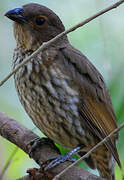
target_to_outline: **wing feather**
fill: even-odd
[[[107,136],[109,134],[115,129],[117,128],[116,116],[115,115],[110,97],[102,76],[98,71],[91,63],[81,52],[74,48],[70,45],[67,45],[69,46],[61,50],[63,55],[64,55],[63,61],[62,63],[64,68],[63,68],[65,72],[69,73],[73,80],[74,84],[71,85],[77,88],[80,93],[80,97],[79,111],[82,118],[82,123],[87,123],[87,126],[90,128],[94,135],[95,135],[101,140]],[[121,167],[121,165],[117,151],[116,146],[116,139],[118,138],[118,134],[116,134],[116,135],[106,142],[105,143],[105,144],[107,148],[112,154],[120,167]],[[69,72],[68,70],[69,67]]]

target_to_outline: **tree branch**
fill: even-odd
[[[11,142],[16,145],[28,154],[30,147],[29,143],[36,138],[38,138],[39,137],[35,134],[30,130],[29,130],[23,126],[18,122],[4,114],[0,112],[0,135]],[[29,170],[29,175],[19,179],[20,180],[28,180],[32,177],[36,180],[40,180],[40,179],[44,180],[48,179],[47,180],[53,179],[54,177],[65,169],[73,163],[66,161],[68,162],[63,163],[56,167],[52,169],[47,172],[43,172],[39,169],[40,170],[35,169]],[[73,180],[77,179],[84,180],[103,180],[102,178],[98,177],[83,169],[75,166],[65,172],[63,176],[59,177],[60,180]],[[41,166],[42,162],[44,162],[49,159],[59,154],[58,153],[54,148],[53,149],[50,145],[44,144],[41,148],[37,148],[32,154],[32,158]]]
[[[23,61],[11,72],[0,82],[0,86],[1,86],[15,73],[25,64],[29,61],[40,52],[48,48],[59,39],[63,37],[63,36],[67,34],[88,23],[94,19],[111,10],[118,7],[119,6],[123,3],[124,3],[124,0],[121,0],[112,5],[102,10],[90,17],[74,26],[63,32],[58,35],[54,38],[47,42],[42,44],[33,54],[32,52],[32,55],[28,57]]]

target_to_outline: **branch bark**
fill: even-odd
[[[16,145],[20,148],[26,153],[28,154],[30,148],[29,143],[36,138],[38,138],[38,136],[31,131],[26,128],[18,122],[15,120],[0,112],[0,135],[4,138]],[[39,170],[35,169],[29,170],[29,175],[19,179],[17,180],[29,180],[32,176],[32,180],[37,180],[41,179],[44,180],[48,180],[52,179],[58,174],[70,165],[71,165],[71,162],[65,162],[54,168],[50,170],[48,171],[50,172],[42,172]],[[103,180],[102,178],[98,177],[83,169],[75,166],[74,166],[68,170],[68,171],[64,173],[65,174],[58,179],[62,180],[76,180]],[[32,154],[32,158],[40,165],[45,161],[54,156],[58,155],[58,152],[49,145],[45,144],[40,148],[37,148]]]

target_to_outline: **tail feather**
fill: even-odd
[[[115,162],[116,162],[114,158],[111,153],[110,153],[105,145],[103,145],[101,146],[92,153],[88,158],[84,159],[88,166],[92,169],[96,169],[98,170],[101,177],[106,179],[109,180],[115,180],[114,170]],[[81,151],[81,152],[77,153],[81,156],[83,156],[86,152]]]
[[[92,157],[101,177],[106,178],[108,180],[115,180],[114,169],[116,160],[115,162],[115,160],[111,153],[107,150],[106,146],[102,145],[104,146],[99,147],[92,155]]]
[[[84,160],[91,169],[96,169],[96,167],[92,158],[91,155],[90,156],[84,159]],[[80,151],[82,152],[78,152],[79,156],[81,156],[81,157],[85,155],[87,152],[84,152]]]

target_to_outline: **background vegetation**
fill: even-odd
[[[120,124],[124,119],[124,64],[124,4],[118,8],[96,19],[85,26],[68,35],[71,42],[74,46],[82,51],[100,71],[104,77],[110,91],[111,96],[113,103],[114,108],[117,116],[118,124]],[[0,1],[0,81],[11,71],[11,64],[13,52],[15,45],[15,41],[13,36],[12,27],[12,22],[5,17],[4,18],[4,13],[8,10],[13,8],[22,6],[22,5],[30,2],[34,2],[42,4],[48,7],[57,13],[64,23],[66,28],[71,26],[90,16],[99,10],[104,8],[111,4],[116,2],[116,0],[79,0],[75,1],[69,0],[53,0],[55,1],[47,0],[34,0],[36,1],[22,0],[21,1],[15,0],[12,1],[8,0]],[[20,104],[15,89],[13,79],[14,78],[10,78],[0,89],[0,111],[5,113],[11,116],[16,119],[29,128],[32,129],[35,127],[31,121]],[[24,153],[19,149],[18,150],[5,176],[5,180],[12,180],[25,174],[27,168],[36,167],[36,164]],[[5,164],[15,149],[15,146],[7,141],[0,137],[0,172],[5,165]],[[118,143],[118,151],[124,168],[124,145],[123,141],[124,133],[124,129],[120,133],[120,137]],[[121,172],[116,165],[116,174],[117,180],[121,180]],[[35,132],[42,136],[44,135],[40,131],[35,128]],[[79,165],[84,167],[84,163]]]

